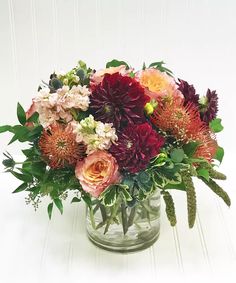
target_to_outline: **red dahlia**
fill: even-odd
[[[122,128],[132,124],[142,124],[145,120],[144,111],[144,107],[146,103],[151,99],[144,94],[144,90],[138,82],[130,77],[122,75],[118,73],[113,74],[106,74],[102,82],[96,86],[94,88],[90,97],[90,108],[95,119],[99,120],[103,122],[112,123],[116,129]]]
[[[82,143],[77,143],[75,134],[74,134],[70,125],[66,126],[61,124],[57,123],[52,125],[47,129],[44,130],[42,135],[39,141],[39,147],[41,151],[43,156],[48,163],[51,168],[62,168],[69,165],[75,165],[77,161],[82,159],[85,155],[86,149],[85,145]]]
[[[118,136],[118,142],[112,145],[110,149],[111,154],[115,157],[118,163],[121,170],[126,170],[131,173],[136,173],[146,168],[151,158],[155,157],[159,152],[161,147],[164,145],[165,139],[156,132],[152,128],[148,123],[144,123],[139,125],[130,125],[121,132]]]

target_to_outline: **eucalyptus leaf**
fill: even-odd
[[[183,149],[181,148],[175,148],[175,150],[174,148],[170,154],[171,158],[174,163],[181,163],[183,161],[185,154]]]

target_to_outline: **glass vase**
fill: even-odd
[[[97,246],[106,250],[124,253],[137,251],[145,249],[151,246],[158,239],[160,231],[160,191],[158,189],[146,199],[133,206],[128,206],[123,200],[119,200],[111,207],[106,207],[97,200],[93,200],[93,205],[89,208],[87,206],[87,230],[88,238]]]

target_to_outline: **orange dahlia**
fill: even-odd
[[[59,123],[55,123],[43,131],[43,133],[39,141],[39,147],[41,151],[43,156],[51,168],[62,168],[69,165],[74,167],[78,160],[82,160],[85,155],[86,150],[86,146],[82,143],[76,143],[76,136],[73,132],[73,128],[69,125],[65,126]]]
[[[151,118],[152,123],[162,131],[172,136],[177,140],[185,144],[191,142],[198,142],[199,144],[193,157],[200,158],[204,158],[210,162],[214,156],[216,152],[217,147],[217,143],[213,134],[210,130],[206,123],[201,120],[199,111],[192,103],[188,103],[185,107],[182,101],[181,103],[173,105],[166,104],[162,109],[157,109],[153,114]]]

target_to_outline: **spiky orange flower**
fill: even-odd
[[[194,141],[198,142],[199,144],[195,153],[195,157],[200,157],[204,158],[210,162],[214,156],[216,152],[217,147],[217,143],[214,136],[211,132],[208,126],[201,120],[199,111],[192,103],[188,103],[185,107],[182,102],[174,105],[166,104],[162,109],[156,109],[151,118],[152,123],[161,130],[172,136],[176,138],[179,142],[186,143]]]
[[[177,140],[181,141],[186,142],[188,141],[195,128],[199,128],[203,125],[198,111],[192,104],[188,104],[184,107],[182,103],[171,104],[167,104],[161,109],[157,108],[153,114],[151,120],[153,124],[163,131],[168,133],[174,136]]]
[[[82,159],[85,155],[86,148],[84,144],[76,142],[76,137],[70,125],[65,126],[59,123],[55,123],[48,128],[44,130],[42,135],[39,141],[39,147],[41,151],[43,156],[46,160],[51,168],[62,168],[69,165],[75,165],[77,161]]]

